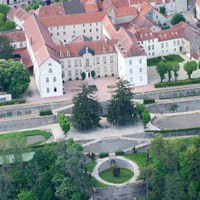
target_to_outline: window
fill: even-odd
[[[129,60],[129,65],[132,65],[132,60]]]
[[[111,73],[114,73],[114,66],[111,66]]]
[[[133,70],[131,69],[129,71],[131,75],[133,72]]]
[[[53,77],[53,82],[56,82],[56,77]]]
[[[149,44],[148,49],[149,50],[151,50],[151,46]]]
[[[104,67],[104,73],[107,73],[107,67]]]
[[[78,74],[78,70],[75,70],[75,75],[77,78]]]
[[[154,50],[154,45],[152,45],[152,50]]]
[[[173,41],[173,45],[176,46],[176,41]]]
[[[164,48],[164,43],[161,43],[161,48]]]
[[[90,32],[92,32],[92,29],[90,29]]]
[[[20,43],[20,47],[22,48],[23,47],[23,43]]]
[[[76,59],[75,58],[74,63],[75,67],[79,66],[78,65],[78,60]]]
[[[84,33],[87,31],[83,30],[83,34]]]
[[[86,66],[89,66],[90,62],[89,64],[89,59],[86,59]]]
[[[52,68],[49,68],[49,73],[52,73]]]
[[[51,66],[53,64],[50,63],[47,65]]]
[[[142,72],[142,68],[139,69],[140,73]]]
[[[51,92],[50,91],[48,87],[47,88],[47,93]]]
[[[68,67],[71,67],[71,62],[72,61],[68,60]]]
[[[63,32],[63,35],[66,35],[66,32]]]
[[[97,33],[99,30],[97,27],[96,29]]]
[[[49,77],[46,77],[46,83],[49,83]]]
[[[177,44],[178,45],[180,45],[180,41],[178,39]]]
[[[59,36],[59,32],[57,32],[58,37]]]
[[[142,59],[139,59],[139,64],[142,64]]]
[[[54,92],[57,92],[57,87],[54,87]]]
[[[100,62],[100,61],[99,57],[96,57],[96,63],[99,64]]]
[[[113,56],[110,56],[110,63],[113,63]]]
[[[106,60],[106,56],[104,56],[103,58],[103,62],[105,65],[107,61]]]
[[[53,33],[51,33],[51,36],[53,36]]]
[[[68,71],[68,76],[71,77],[71,70]]]
[[[80,68],[82,66],[82,62],[80,58],[79,62]]]

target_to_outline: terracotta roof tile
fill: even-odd
[[[25,33],[25,32],[21,30],[19,31],[6,32],[0,33],[0,35],[4,35],[8,37],[10,40],[10,42],[21,42],[26,40]]]

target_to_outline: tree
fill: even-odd
[[[84,72],[81,73],[82,80],[85,80],[86,76],[86,73]]]
[[[19,193],[18,196],[18,200],[31,200],[29,199],[34,200],[38,200],[37,196],[36,195],[36,194],[31,191],[23,191]]]
[[[160,6],[160,8],[159,8],[161,13],[164,14],[166,14],[166,10],[165,6]]]
[[[191,79],[191,76],[193,72],[197,70],[197,62],[195,61],[189,61],[187,62],[186,62],[184,66],[184,70],[185,70],[188,76],[188,79]]]
[[[151,117],[149,112],[146,110],[147,111],[143,112],[142,116],[142,120],[144,127],[145,129],[146,127],[146,125],[151,121]]]
[[[9,84],[7,88],[7,92],[11,94],[16,97],[17,96],[24,93],[28,88],[30,81],[30,76],[28,71],[21,62],[12,60],[10,60],[8,61],[9,65],[9,68],[7,74],[9,81],[10,79]]]
[[[172,75],[171,71],[173,70],[173,64],[171,62],[167,62],[169,63],[166,63],[167,67],[168,79],[169,83],[171,81]]]
[[[32,7],[33,10],[35,10],[39,8],[40,4],[38,3],[34,3]]]
[[[62,130],[64,133],[66,135],[70,129],[70,123],[69,119],[65,116],[65,114],[60,112],[59,114],[58,112],[58,121]]]
[[[5,60],[12,58],[13,56],[12,57],[13,48],[11,44],[10,45],[10,41],[8,37],[4,36],[0,36],[0,59],[7,59]]]
[[[100,126],[99,122],[100,120],[101,108],[100,104],[90,89],[89,89],[87,84],[83,84],[81,87],[81,91],[73,98],[73,101],[74,105],[72,109],[72,122],[73,126],[79,130],[83,130],[83,131],[98,127]]]
[[[0,4],[0,13],[1,13],[6,17],[10,9],[10,7],[5,4]]]
[[[180,69],[179,63],[175,62],[173,62],[172,65],[172,70],[174,74],[175,80],[176,81],[177,81],[178,73],[178,72]]]
[[[168,68],[166,64],[166,62],[165,64],[162,60],[161,63],[160,61],[156,67],[157,73],[159,74],[161,81],[162,83],[165,78],[165,74],[167,73]]]
[[[92,78],[94,79],[96,74],[95,73],[94,69],[93,71],[92,69],[91,74]]]
[[[136,121],[137,119],[137,112],[132,101],[133,95],[129,86],[129,82],[125,80],[120,79],[116,84],[114,88],[115,89],[112,94],[112,97],[110,103],[108,107],[108,111],[107,120],[112,124],[120,125],[124,125],[128,123],[132,123]]]
[[[14,29],[16,26],[14,21],[8,19],[3,15],[5,14],[0,13],[0,31],[5,31]]]
[[[175,25],[182,21],[185,22],[186,22],[186,20],[184,16],[180,13],[176,13],[172,18],[171,20],[171,24],[174,25]]]

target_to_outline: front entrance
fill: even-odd
[[[85,77],[89,79],[91,76],[90,70],[86,71],[87,76]]]

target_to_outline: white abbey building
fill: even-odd
[[[47,6],[41,7],[34,12],[28,13],[20,8],[10,10],[8,17],[13,18],[21,30],[16,33],[15,43],[19,33],[24,36],[21,42],[24,45],[21,51],[15,47],[16,54],[20,54],[23,63],[28,67],[32,66],[37,86],[41,96],[42,97],[58,96],[63,94],[63,82],[70,80],[81,79],[81,73],[85,73],[87,79],[91,78],[93,71],[95,72],[95,77],[116,76],[129,81],[132,86],[140,86],[148,84],[147,67],[147,58],[156,56],[180,53],[185,53],[190,57],[193,53],[199,49],[200,39],[197,29],[186,23],[181,23],[167,30],[161,30],[160,25],[168,23],[167,17],[162,14],[152,5],[146,1],[142,1],[141,5],[133,6],[135,0],[107,0],[102,5],[96,0],[74,0],[61,3],[57,3]]]

